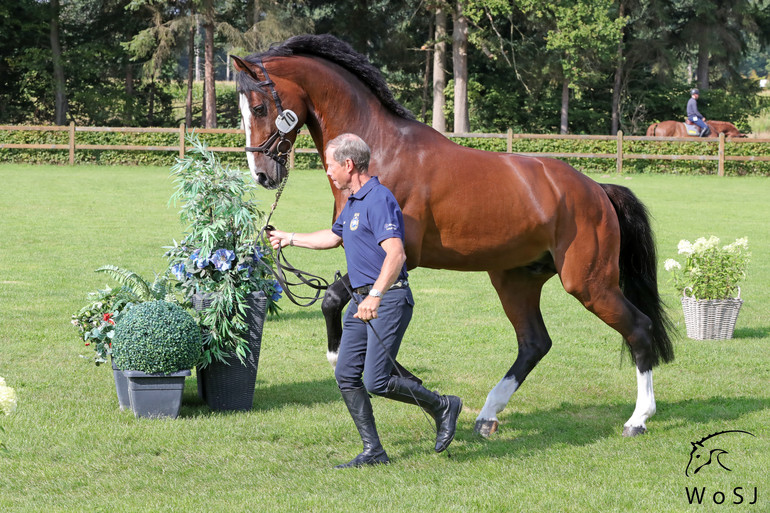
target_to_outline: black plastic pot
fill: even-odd
[[[252,409],[261,344],[264,321],[266,315],[267,299],[265,292],[253,292],[248,298],[247,303],[249,307],[246,316],[246,321],[249,327],[249,331],[247,339],[250,351],[244,363],[233,353],[228,355],[225,362],[213,362],[204,368],[198,367],[196,372],[198,383],[198,394],[212,410],[237,410],[244,411]]]

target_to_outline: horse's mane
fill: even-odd
[[[401,117],[414,120],[413,114],[395,100],[379,70],[369,62],[365,56],[356,52],[349,44],[331,35],[324,34],[322,35],[303,35],[291,37],[282,43],[273,46],[265,52],[250,55],[243,60],[255,64],[260,59],[272,57],[283,57],[295,55],[309,55],[321,57],[337,64],[348,70],[365,84],[388,110]]]

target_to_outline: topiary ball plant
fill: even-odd
[[[182,370],[192,369],[198,362],[202,349],[202,340],[200,328],[190,314],[177,304],[164,301],[151,301],[136,305],[126,312],[115,327],[112,343],[112,356],[117,367],[122,370],[134,370],[152,374],[169,374]]]

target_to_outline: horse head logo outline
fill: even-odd
[[[690,477],[690,469],[692,464],[694,469],[691,474],[697,474],[700,469],[715,462],[719,464],[719,466],[728,471],[732,471],[720,459],[721,455],[729,454],[727,451],[716,446],[714,442],[708,442],[718,436],[729,433],[742,433],[754,436],[752,433],[740,430],[729,430],[714,433],[703,438],[697,442],[691,442],[692,448],[689,461],[685,472],[686,476]]]

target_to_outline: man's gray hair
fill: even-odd
[[[371,151],[369,147],[363,139],[356,135],[351,133],[346,133],[338,136],[331,140],[327,145],[326,149],[333,149],[332,156],[337,163],[343,164],[346,159],[350,159],[358,171],[364,173],[368,171]]]

